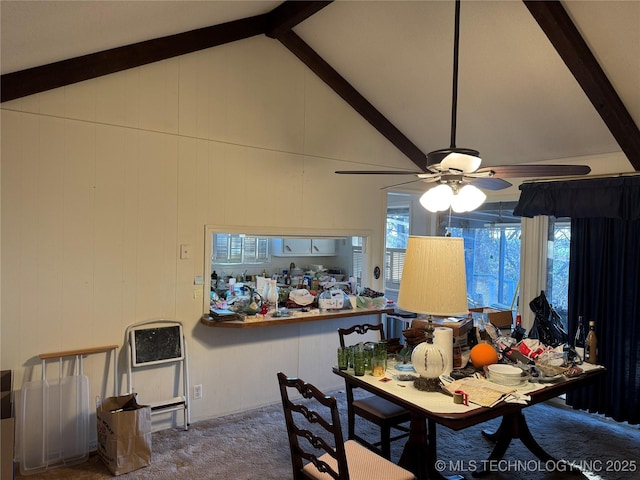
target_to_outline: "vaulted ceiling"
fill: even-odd
[[[3,102],[63,85],[257,35],[264,35],[280,42],[324,80],[408,157],[406,168],[412,163],[423,169],[426,152],[450,146],[454,1],[350,1],[318,2],[242,1],[1,1],[1,93]],[[479,149],[485,166],[579,159],[622,152],[629,163],[621,171],[640,171],[640,1],[462,1],[461,18],[457,134],[457,146]]]

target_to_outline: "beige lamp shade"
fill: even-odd
[[[398,299],[398,306],[404,310],[420,314],[429,314],[435,316],[447,316],[468,314],[468,308],[464,250],[463,239],[448,237],[432,237],[410,236],[408,241]]]

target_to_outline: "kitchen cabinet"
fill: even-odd
[[[277,238],[272,240],[272,255],[277,256],[331,256],[335,255],[336,248],[335,243],[335,239],[314,239],[292,238]]]
[[[336,248],[335,239],[311,239],[311,254],[313,255],[328,256],[335,255]]]

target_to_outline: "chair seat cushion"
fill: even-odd
[[[352,440],[345,441],[345,449],[350,480],[414,480],[415,476],[410,472],[378,455]],[[320,480],[333,480],[331,476],[327,473],[319,472],[313,464],[309,463],[303,468],[303,472],[310,478]],[[337,470],[337,462],[329,454],[325,454],[318,458]]]
[[[375,416],[380,418],[389,419],[401,415],[408,414],[408,411],[402,407],[394,403],[380,397],[374,396],[363,398],[364,399],[354,400],[352,404],[354,408],[366,411]]]

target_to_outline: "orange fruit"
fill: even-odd
[[[493,346],[487,343],[481,343],[476,345],[471,349],[470,354],[470,359],[472,363],[475,368],[480,368],[489,365],[494,364],[498,362],[498,356],[497,352]]]

